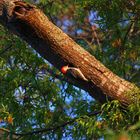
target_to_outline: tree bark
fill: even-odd
[[[42,11],[38,9],[34,6],[24,2],[16,0],[0,0],[0,22],[3,26],[7,27],[10,31],[20,37],[32,46],[41,56],[47,60],[57,68],[60,69],[62,66],[67,65],[79,68],[88,80],[88,82],[85,82],[77,80],[70,79],[71,83],[83,89],[89,93],[93,97],[97,100],[101,102],[106,102],[106,96],[111,99],[115,99],[120,101],[124,105],[128,105],[131,103],[135,102],[135,95],[131,93],[138,89],[131,83],[119,77],[113,73],[101,63],[97,59],[82,48],[77,44],[67,35],[51,22],[49,20],[43,13]]]

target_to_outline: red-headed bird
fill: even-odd
[[[61,71],[64,75],[68,75],[70,77],[74,78],[78,80],[88,81],[88,80],[83,74],[80,70],[79,68],[71,67],[70,68],[67,64],[67,66],[63,66],[61,69]]]

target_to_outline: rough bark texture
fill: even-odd
[[[52,64],[59,69],[63,66],[68,64],[71,66],[78,67],[89,81],[90,82],[83,82],[75,80],[76,81],[71,81],[72,83],[88,92],[94,98],[101,102],[105,101],[107,96],[112,99],[118,99],[122,104],[127,105],[133,102],[133,97],[129,96],[128,92],[134,90],[134,85],[122,79],[113,73],[102,64],[93,56],[91,55],[77,44],[68,36],[51,22],[48,19],[41,11],[34,6],[28,4],[21,1],[13,0],[0,0],[0,22],[11,31],[15,34],[19,36],[24,40],[30,44],[42,57],[46,59]]]

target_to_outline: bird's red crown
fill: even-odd
[[[64,66],[61,68],[61,72],[64,74],[66,74],[67,70],[68,70],[68,66]]]

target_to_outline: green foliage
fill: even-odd
[[[59,71],[57,70],[42,58],[27,44],[15,36],[14,36],[1,26],[0,27],[0,121],[1,126],[13,132],[22,133],[31,132],[30,135],[24,135],[19,139],[26,140],[61,139],[94,139],[103,138],[108,140],[113,139],[119,140],[124,139],[138,139],[140,136],[140,112],[139,101],[137,104],[129,106],[127,109],[121,106],[118,101],[108,102],[102,106],[91,98],[87,93],[61,80],[58,80],[57,77],[63,78]],[[139,35],[140,27],[139,14],[140,10],[139,5],[139,0],[135,1],[131,0],[114,0],[110,1],[106,0],[59,0],[55,1],[49,0],[40,0],[37,6],[42,9],[55,24],[61,28],[68,34],[78,43],[88,51],[99,59],[109,68],[120,76],[135,83],[135,84],[140,85],[139,76],[140,78],[140,44]],[[44,133],[39,133],[33,134],[32,132],[44,129]],[[94,36],[93,25],[96,26],[97,37]],[[101,111],[101,113],[94,114],[95,111]],[[45,70],[41,69],[45,66]]]

